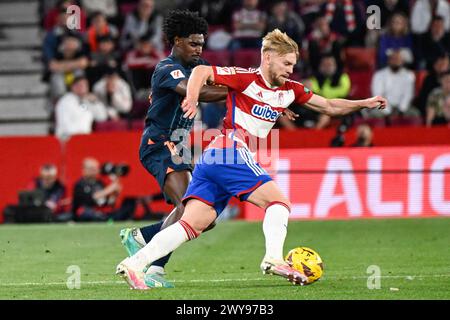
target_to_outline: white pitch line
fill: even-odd
[[[208,280],[204,279],[178,280],[171,280],[172,282],[177,283],[205,283],[212,282],[210,283],[221,282],[237,282],[262,281],[268,279],[267,277],[262,277],[258,278],[247,278],[237,279],[233,278],[221,279],[212,279]],[[0,283],[0,287],[23,286],[57,286],[66,285],[66,282],[50,282],[46,283],[38,282],[21,282],[17,283]],[[429,278],[446,277],[450,277],[450,274],[442,274],[438,275],[412,275],[414,276],[403,275],[372,276],[372,278],[403,278],[406,280],[413,280],[416,278]],[[110,284],[123,284],[125,281],[81,281],[80,285]],[[363,276],[354,276],[350,277],[346,276],[341,277],[339,276],[334,276],[332,277],[325,277],[321,279],[323,281],[335,279],[343,280],[348,279],[366,279],[369,277]]]

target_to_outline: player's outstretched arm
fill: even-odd
[[[215,102],[225,100],[227,96],[228,91],[227,87],[222,86],[204,85],[200,88],[199,101],[202,102]],[[186,96],[188,80],[183,80],[176,86],[175,90],[178,94],[182,96]]]
[[[213,68],[210,66],[201,65],[194,68],[188,82],[187,88],[186,97],[183,101],[181,106],[184,112],[185,112],[184,117],[186,118],[193,119],[197,112],[197,107],[200,93],[201,89],[206,82],[214,82],[214,75]]]
[[[387,103],[386,99],[380,96],[375,96],[367,99],[359,100],[335,99],[326,99],[318,95],[314,94],[306,104],[306,107],[329,116],[342,116],[365,108],[372,109],[378,108],[379,109],[384,109]]]

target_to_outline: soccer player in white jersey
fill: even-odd
[[[327,99],[314,94],[297,81],[288,80],[299,57],[298,45],[284,33],[276,29],[263,38],[260,69],[245,69],[234,67],[196,66],[189,78],[186,97],[182,104],[185,117],[192,119],[196,114],[200,88],[207,82],[228,87],[227,108],[223,132],[209,145],[196,165],[192,179],[184,196],[185,210],[181,220],[156,234],[151,241],[134,255],[123,260],[117,267],[117,273],[127,281],[132,289],[146,289],[143,270],[154,261],[173,251],[182,244],[199,236],[219,215],[233,195],[243,201],[247,201],[265,210],[263,225],[263,231],[265,238],[266,251],[260,266],[263,273],[279,275],[296,284],[304,285],[308,281],[305,275],[289,266],[283,259],[283,250],[291,204],[268,174],[253,158],[252,151],[248,147],[249,138],[265,138],[283,111],[294,102],[330,116],[340,116],[365,108],[384,108],[387,100],[378,96],[362,100]]]

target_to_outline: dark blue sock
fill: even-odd
[[[140,228],[141,233],[146,243],[149,243],[152,238],[160,231],[164,221],[163,220],[159,222],[142,228]],[[165,268],[164,267],[167,263],[171,255],[171,253],[169,253],[169,254],[152,263],[152,265],[161,267]]]

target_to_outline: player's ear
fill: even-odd
[[[181,44],[182,40],[183,39],[177,36],[175,36],[174,39],[174,45],[180,46],[179,45]]]

